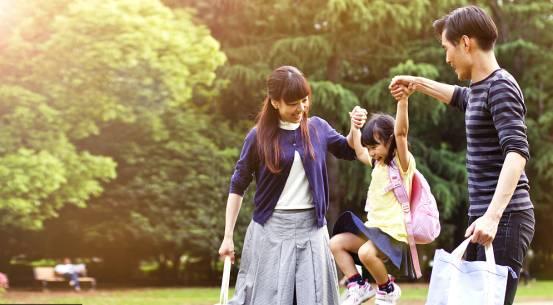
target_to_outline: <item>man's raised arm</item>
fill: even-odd
[[[423,77],[419,77],[406,75],[398,75],[393,78],[389,86],[392,95],[397,94],[401,94],[400,85],[403,85],[411,89],[422,93],[432,97],[448,105],[451,101],[454,93],[454,86],[447,84],[434,81]]]

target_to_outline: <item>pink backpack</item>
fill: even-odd
[[[435,199],[431,192],[429,184],[420,172],[416,170],[412,181],[411,196],[409,197],[402,181],[402,177],[393,159],[389,167],[390,184],[386,187],[386,191],[393,190],[397,200],[401,203],[404,214],[404,220],[408,237],[408,241],[417,279],[422,276],[416,248],[416,244],[428,244],[435,240],[439,234],[441,228],[439,218],[439,213]]]

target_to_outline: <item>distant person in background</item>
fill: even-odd
[[[59,264],[55,266],[55,272],[60,275],[69,280],[69,285],[74,287],[75,291],[79,291],[81,290],[78,278],[80,270],[82,270],[81,265],[76,265],[72,264],[70,259],[66,257],[63,261],[63,264]]]

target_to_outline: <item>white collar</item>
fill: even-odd
[[[279,120],[279,126],[281,129],[290,130],[296,130],[300,125],[300,123],[284,122],[286,121]]]

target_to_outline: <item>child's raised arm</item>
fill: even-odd
[[[408,88],[404,88],[405,94],[401,96],[398,100],[396,117],[394,129],[394,134],[396,142],[397,148],[397,152],[400,162],[401,167],[404,172],[408,170],[409,166],[409,158],[408,143],[407,139],[409,126],[408,113],[408,98],[412,91]]]
[[[361,145],[361,130],[357,128],[352,125],[352,131],[351,129],[354,148],[355,152],[358,160],[367,165],[372,166],[372,159],[369,154],[367,149]]]

